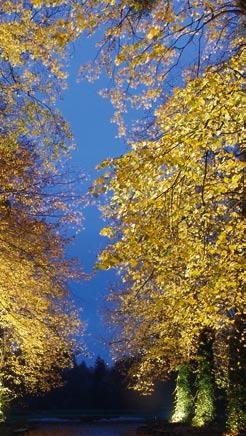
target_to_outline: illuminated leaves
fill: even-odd
[[[1,243],[0,266],[0,286],[1,290],[0,313],[0,383],[10,388],[12,396],[21,385],[30,390],[45,389],[60,381],[58,368],[70,366],[72,354],[76,350],[75,336],[81,333],[79,318],[67,290],[67,281],[82,278],[81,268],[75,260],[65,260],[65,248],[68,241],[67,226],[78,229],[81,225],[82,196],[79,188],[80,176],[75,183],[73,174],[69,174],[67,159],[71,148],[72,136],[69,127],[55,106],[57,95],[65,85],[64,61],[67,45],[79,35],[83,27],[80,3],[74,2],[33,0],[27,1],[14,1],[2,0],[1,5],[0,28],[0,180],[0,235]]]
[[[95,191],[103,183],[110,197],[110,205],[103,207],[104,214],[111,222],[111,227],[101,231],[118,237],[100,254],[98,263],[102,268],[117,267],[124,283],[122,292],[112,295],[112,300],[118,304],[112,315],[112,321],[121,328],[120,340],[114,346],[116,354],[130,353],[138,358],[132,374],[136,389],[149,391],[155,378],[164,377],[166,372],[173,370],[181,363],[196,357],[201,333],[207,327],[217,330],[232,325],[233,319],[228,315],[232,310],[243,311],[243,288],[245,283],[242,241],[245,228],[242,218],[243,164],[239,154],[244,140],[244,123],[243,116],[244,94],[242,90],[243,79],[240,73],[244,60],[243,51],[219,68],[209,68],[202,77],[189,81],[184,89],[176,89],[171,97],[155,111],[159,135],[158,139],[141,141],[133,143],[130,151],[107,164],[113,171],[111,178],[101,179],[99,185],[95,184]]]
[[[146,110],[152,115],[157,103],[169,97],[172,91],[173,85],[180,84],[182,72],[185,77],[197,77],[203,74],[208,64],[216,64],[229,59],[236,53],[243,39],[239,34],[238,29],[243,21],[244,12],[239,1],[231,4],[221,1],[185,1],[179,2],[175,0],[147,1],[131,1],[127,0],[107,1],[91,0],[84,5],[83,13],[87,20],[87,28],[89,32],[93,32],[97,29],[104,28],[104,35],[97,44],[99,48],[96,60],[81,68],[81,74],[92,80],[98,77],[100,73],[105,71],[112,79],[112,86],[110,90],[105,90],[104,95],[110,99],[116,112],[112,120],[119,124],[119,135],[126,135],[127,131],[124,121],[124,114],[131,107]],[[147,122],[143,127],[137,126],[136,130],[146,136],[149,126]]]
[[[72,194],[72,183],[66,180],[59,163],[59,171],[54,171],[56,163],[53,159],[50,169],[31,143],[16,144],[15,150],[2,149],[0,153],[0,177],[1,191],[0,195],[1,229],[0,283],[1,291],[0,311],[1,349],[1,378],[4,383],[11,387],[12,393],[16,390],[16,386],[20,383],[30,389],[47,389],[54,383],[60,380],[55,368],[68,366],[71,361],[71,354],[75,348],[75,335],[81,332],[77,314],[70,299],[65,284],[67,280],[79,279],[82,275],[78,263],[63,259],[66,240],[62,235],[62,226],[65,219],[72,220],[72,215],[77,215],[77,210],[83,199],[77,200],[78,194]],[[81,220],[78,214],[76,221]],[[65,182],[68,190],[64,189]]]

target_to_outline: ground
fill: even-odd
[[[150,422],[145,426],[139,429],[139,434],[141,434],[141,429],[146,429],[151,432],[155,436],[185,436],[189,435],[190,436],[222,436],[226,434],[224,427],[220,424],[212,424],[207,427],[202,429],[194,428],[188,425],[180,424],[172,424],[165,421],[157,421],[155,422]],[[241,432],[239,436],[246,436],[246,432]]]

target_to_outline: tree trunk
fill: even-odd
[[[192,425],[197,427],[201,427],[206,425],[213,421],[215,417],[215,386],[213,362],[213,351],[212,347],[214,338],[214,335],[209,332],[204,332],[201,339],[202,339],[199,356],[196,383],[196,388],[197,388],[194,407],[195,411],[194,416],[192,420]]]
[[[235,321],[229,340],[229,366],[227,396],[227,429],[235,434],[238,434],[246,428],[246,391],[244,383],[245,383],[246,366],[245,331],[245,324],[246,316],[241,314],[235,316]]]
[[[178,373],[176,382],[175,397],[175,405],[173,413],[170,420],[172,422],[178,422],[183,423],[189,421],[191,417],[193,410],[193,400],[191,384],[191,372],[189,363],[183,363],[178,369]]]

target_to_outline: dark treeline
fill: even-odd
[[[101,357],[97,357],[94,367],[88,367],[85,362],[77,363],[75,361],[73,367],[64,371],[63,376],[64,383],[62,387],[57,388],[45,394],[41,394],[34,396],[24,396],[17,406],[29,410],[53,410],[57,409],[96,410],[131,412],[137,411],[145,413],[168,415],[171,409],[172,397],[174,387],[174,383],[172,379],[167,382],[157,384],[152,395],[148,396],[143,396],[128,387],[129,381],[126,375],[130,363],[127,361],[116,362],[113,366],[108,366]]]

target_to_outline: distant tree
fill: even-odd
[[[96,408],[100,409],[107,401],[107,394],[106,396],[107,386],[106,378],[107,374],[107,368],[104,360],[99,356],[98,356],[96,360],[93,375],[93,406]]]
[[[137,412],[162,413],[167,413],[171,407],[172,399],[171,392],[173,388],[173,381],[163,385],[157,385],[155,391],[151,397],[142,397],[139,393],[129,389],[129,379],[126,375],[126,371],[122,371],[123,367],[129,368],[133,362],[124,359],[124,363],[121,361],[115,362],[113,366],[107,367],[107,371],[103,378],[94,378],[96,365],[89,368],[83,361],[79,364],[74,362],[73,367],[63,370],[62,375],[62,387],[54,388],[48,393],[43,393],[38,392],[32,395],[26,395],[24,399],[20,402],[15,402],[15,406],[19,408],[28,407],[29,410],[42,410],[63,409],[70,410],[74,409],[82,411],[98,411],[107,414],[109,410],[122,413]]]
[[[105,375],[107,371],[107,369],[105,361],[99,356],[96,359],[94,371],[94,377],[95,381],[101,381]]]

